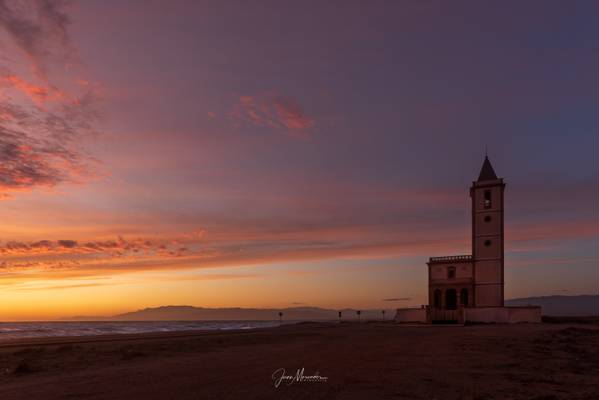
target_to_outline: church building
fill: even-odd
[[[504,307],[504,290],[505,283],[504,266],[504,198],[505,183],[502,178],[498,178],[488,158],[486,156],[477,180],[470,186],[472,237],[472,253],[468,255],[460,255],[431,257],[428,262],[428,293],[429,305],[418,308],[399,309],[396,318],[398,322],[495,322],[540,322],[541,312],[540,307]]]

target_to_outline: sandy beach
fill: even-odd
[[[56,399],[60,398],[121,399],[365,399],[590,399],[599,397],[599,329],[592,325],[557,324],[477,326],[401,326],[391,323],[308,323],[265,329],[228,332],[195,332],[42,339],[5,343],[0,347],[0,399]],[[303,376],[321,376],[317,381],[284,381],[276,388],[272,375],[280,373],[282,367],[286,376],[294,376],[303,368]]]

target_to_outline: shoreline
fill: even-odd
[[[14,347],[20,347],[71,344],[77,344],[103,342],[115,342],[145,340],[153,340],[187,338],[192,338],[198,336],[229,334],[236,334],[265,331],[270,331],[292,326],[329,326],[333,324],[339,324],[338,322],[324,321],[299,321],[286,323],[277,326],[233,329],[198,329],[178,330],[163,332],[115,333],[69,336],[65,335],[61,336],[52,336],[21,338],[13,338],[4,340],[0,340],[0,349]],[[363,325],[370,322],[362,322]],[[350,324],[355,322],[346,322]]]
[[[220,329],[192,329],[182,330],[129,333],[110,333],[104,334],[48,336],[39,337],[13,338],[4,340],[0,340],[0,349],[8,348],[36,346],[48,346],[70,344],[83,344],[107,342],[120,342],[169,339],[192,338],[198,336],[230,334],[239,334],[253,332],[258,332],[276,330],[294,326],[328,327],[338,325],[354,324],[358,325],[381,324],[406,328],[411,327],[426,327],[426,325],[414,325],[408,324],[400,325],[396,324],[392,321],[344,321],[342,322],[325,320],[327,321],[305,321],[289,322],[276,326],[265,327]],[[442,325],[441,327],[452,327],[452,325]],[[177,321],[180,322],[198,322],[196,321]],[[143,321],[146,322],[155,322],[153,321]]]
[[[93,340],[97,337],[108,339],[113,337],[118,338],[125,336],[157,335],[168,334],[179,335],[195,332],[219,332],[253,330],[257,329],[274,328],[284,325],[292,325],[305,322],[306,321],[286,321],[281,324],[279,321],[213,321],[183,320],[181,321],[124,321],[112,322],[100,321],[78,322],[46,321],[24,322],[8,322],[0,323],[0,346],[12,344],[19,342],[25,343],[30,342],[42,343],[46,341],[70,341]]]
[[[256,332],[276,330],[283,328],[295,326],[327,327],[349,325],[371,325],[378,324],[398,328],[425,328],[429,329],[462,328],[480,326],[492,327],[527,326],[539,325],[550,326],[577,326],[585,328],[595,326],[599,328],[599,317],[551,317],[551,321],[534,324],[473,324],[469,325],[451,324],[432,325],[428,324],[408,323],[398,324],[391,320],[382,321],[374,320],[360,321],[346,320],[341,322],[332,320],[288,321],[275,326],[243,328],[189,329],[166,331],[156,331],[125,333],[113,333],[78,335],[62,335],[16,338],[4,339],[0,338],[0,349],[36,346],[47,346],[71,344],[84,344],[106,342],[119,342],[168,339],[183,339],[209,335],[236,334],[247,332]],[[221,320],[208,321],[186,320],[179,321],[115,321],[127,323],[184,322],[194,323],[201,322],[229,322]],[[279,321],[234,321],[230,322],[277,322]],[[31,321],[33,323],[61,322],[65,321]],[[90,322],[109,322],[107,321],[86,321]]]

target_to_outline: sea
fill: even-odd
[[[274,327],[281,325],[281,322],[277,321],[89,321],[61,321],[39,322],[0,322],[0,342],[14,339],[55,337],[90,336],[116,334],[126,334],[205,330],[213,331],[218,330],[246,330],[250,329]],[[293,321],[283,321],[282,324],[294,323]]]

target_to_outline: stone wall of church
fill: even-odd
[[[471,189],[473,198],[473,242],[475,307],[498,307],[503,306],[503,220],[503,193],[504,187],[502,179],[486,181],[482,184],[475,182]]]
[[[491,307],[469,308],[463,309],[464,315],[464,319],[466,322],[483,323],[541,323],[541,308],[534,306],[528,306],[526,307]]]
[[[421,308],[406,308],[398,309],[395,318],[395,322],[402,323],[428,323],[428,318],[427,309],[423,307]]]
[[[471,279],[473,276],[472,267],[472,263],[468,262],[463,262],[459,263],[438,263],[430,265],[430,281],[438,283],[451,283],[460,280]],[[455,268],[455,276],[452,278],[449,277],[449,268]]]
[[[484,212],[476,213],[474,217],[474,222],[477,229],[477,233],[481,235],[499,235],[501,232],[501,214],[494,212],[490,212],[486,211]]]
[[[491,258],[498,259],[502,257],[501,236],[480,236],[475,238],[476,254],[476,260],[487,259]]]
[[[477,261],[475,265],[476,265],[476,284],[484,284],[495,283],[500,284],[502,280],[501,260],[487,260],[485,261]]]
[[[481,285],[475,285],[475,307],[498,307],[503,306],[502,298],[503,296],[503,284],[485,284]]]

